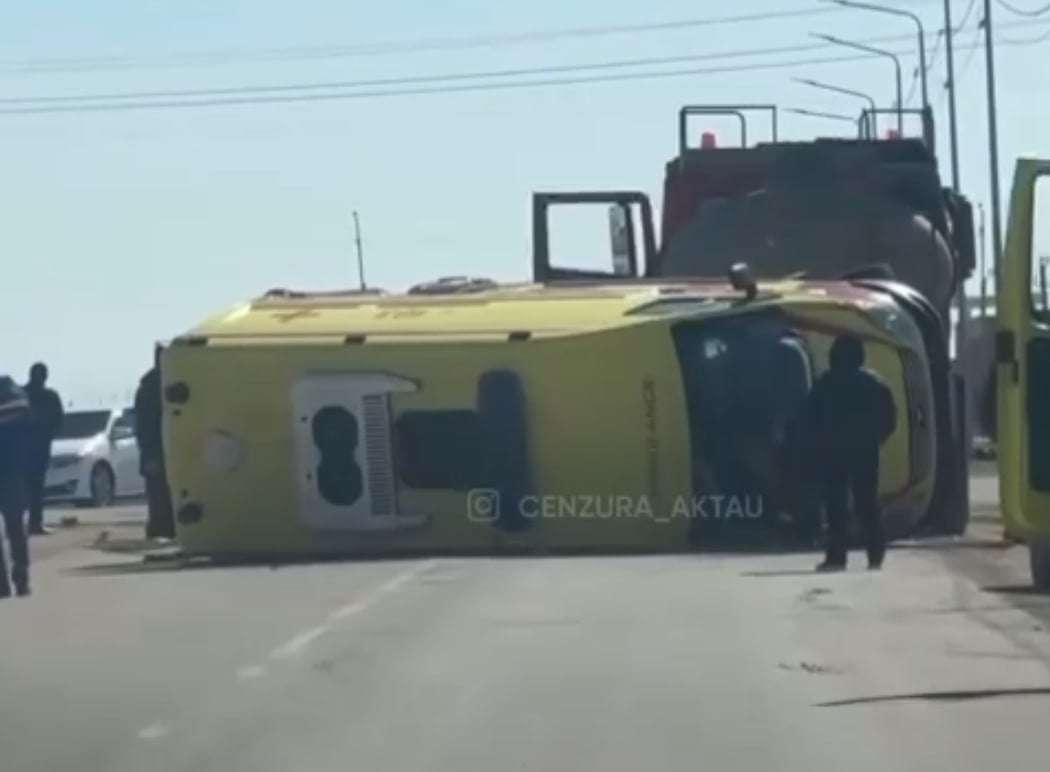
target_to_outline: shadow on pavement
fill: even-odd
[[[98,552],[130,557],[141,556],[139,561],[125,560],[103,564],[95,563],[68,569],[72,573],[83,575],[110,575],[208,569],[251,568],[266,567],[275,570],[282,567],[334,563],[405,561],[444,558],[491,560],[521,558],[539,559],[677,556],[694,558],[727,557],[755,557],[775,555],[808,556],[817,562],[823,549],[818,545],[796,541],[791,543],[765,538],[730,539],[694,546],[683,544],[680,549],[657,549],[641,550],[630,547],[612,546],[566,549],[541,545],[525,547],[502,545],[464,549],[429,550],[403,548],[359,553],[338,553],[304,556],[281,554],[231,554],[192,558],[180,555],[174,546],[164,547],[142,538],[117,537],[104,531],[88,548]],[[951,540],[934,543],[912,542],[890,545],[890,550],[1002,548],[1000,542],[972,540]],[[812,568],[796,569],[746,572],[743,576],[762,577],[816,576]]]
[[[205,561],[198,561],[173,558],[162,559],[158,558],[147,557],[137,561],[127,561],[116,563],[94,564],[67,569],[64,573],[71,575],[84,576],[110,576],[161,573],[207,569],[214,569],[235,567],[252,568],[265,567],[265,564],[241,564],[236,566],[226,565]],[[269,566],[274,569],[279,566]]]
[[[964,690],[933,692],[926,692],[858,698],[819,703],[815,707],[835,707],[886,702],[918,700],[928,701],[949,702],[1015,696],[1050,696],[1050,687],[1029,687],[1023,688],[973,690]]]
[[[760,556],[774,554],[813,554],[813,548],[765,544],[724,544],[693,548],[685,545],[680,549],[643,550],[627,547],[568,549],[542,547],[510,547],[503,545],[486,548],[435,550],[387,550],[356,554],[338,553],[327,555],[292,556],[279,554],[221,555],[210,557],[190,557],[179,554],[176,547],[158,549],[158,544],[139,538],[112,538],[105,534],[87,547],[98,552],[129,557],[140,556],[138,561],[128,560],[106,563],[93,563],[67,569],[66,573],[98,576],[208,569],[259,568],[264,567],[274,570],[284,567],[324,564],[411,561],[446,558],[492,560],[522,558],[536,559],[629,558],[643,558],[656,556],[705,557],[717,556],[734,557]]]
[[[999,539],[962,538],[946,538],[932,537],[919,541],[908,541],[890,545],[890,550],[899,550],[920,551],[925,550],[936,551],[959,550],[1006,550],[1018,545],[1012,542]]]
[[[1029,585],[1011,585],[1009,586],[989,586],[981,587],[981,591],[995,594],[1024,596],[1037,596],[1050,597],[1050,590],[1042,590]]]

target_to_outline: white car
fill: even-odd
[[[145,484],[139,468],[139,452],[135,437],[135,414],[132,408],[105,409],[68,411],[52,446],[52,456],[45,483],[45,500],[52,502],[73,502],[79,505],[101,507],[111,504],[118,498],[144,494]]]

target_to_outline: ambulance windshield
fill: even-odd
[[[808,345],[780,312],[770,309],[714,319],[684,322],[674,327],[673,336],[680,365],[686,399],[693,459],[693,486],[697,492],[758,497],[768,500],[770,513],[780,508],[772,502],[782,500],[784,469],[782,461],[790,427],[801,410],[812,381]]]

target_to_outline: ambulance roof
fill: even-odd
[[[430,283],[430,292],[385,293],[381,291],[299,292],[276,290],[208,318],[190,330],[183,338],[220,338],[366,336],[501,336],[518,333],[534,337],[558,336],[639,324],[665,313],[705,314],[730,311],[744,296],[724,282],[649,280],[576,281],[545,284],[524,283],[516,284],[477,283],[467,289]],[[870,296],[870,292],[841,283],[786,281],[760,284],[760,295],[753,303],[805,301],[810,302],[848,302],[849,298]]]

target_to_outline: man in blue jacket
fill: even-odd
[[[0,545],[0,599],[9,598],[13,590],[20,596],[27,596],[29,592],[29,553],[25,519],[28,498],[26,480],[33,447],[34,420],[28,399],[23,390],[9,377],[0,374],[0,511],[8,543],[11,560],[10,574]]]
[[[158,368],[154,366],[141,378],[134,402],[136,417],[135,431],[140,457],[140,471],[145,481],[148,515],[146,533],[148,539],[175,539],[175,523],[172,511],[170,491],[166,476],[162,436],[162,416],[163,408],[161,380]]]
[[[28,521],[29,534],[37,536],[45,535],[50,532],[44,525],[44,495],[47,472],[50,464],[52,444],[61,427],[64,415],[61,399],[56,391],[47,386],[49,372],[45,363],[39,362],[32,365],[29,380],[24,389],[36,419],[37,428],[35,449],[31,455],[27,474],[28,498]]]
[[[828,526],[828,537],[825,560],[817,568],[821,571],[840,571],[846,568],[849,540],[849,502],[852,497],[853,510],[860,521],[870,569],[881,568],[886,549],[878,498],[880,449],[896,429],[897,413],[892,393],[881,377],[865,366],[865,348],[861,339],[851,334],[842,334],[835,339],[830,351],[830,366],[810,391],[809,403],[817,465],[822,475],[824,505]]]

